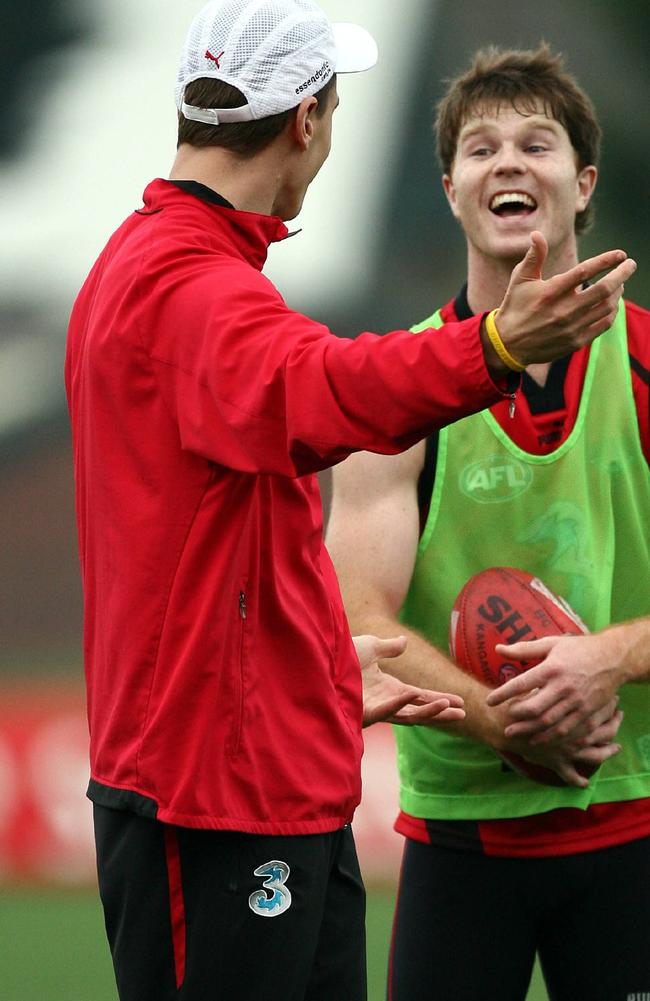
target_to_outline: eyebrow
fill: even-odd
[[[526,116],[526,127],[532,129],[548,131],[557,136],[557,129],[559,125],[555,120],[536,115],[534,116]],[[485,131],[491,131],[495,128],[492,122],[481,122],[465,130],[461,130],[459,137],[459,144]]]

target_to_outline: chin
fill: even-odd
[[[524,257],[530,245],[530,233],[518,233],[516,236],[504,237],[491,241],[488,246],[488,254],[492,257],[509,261],[519,261]]]
[[[275,201],[271,214],[278,216],[285,222],[295,219],[299,214],[302,208],[306,192],[296,192],[292,193],[286,193]]]

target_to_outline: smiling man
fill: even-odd
[[[465,721],[396,733],[402,805],[396,827],[406,838],[390,972],[391,1001],[524,1001],[537,950],[553,1001],[611,1001],[650,989],[650,896],[650,689],[624,681],[643,679],[642,624],[630,626],[630,642],[596,646],[586,678],[590,637],[576,641],[575,654],[586,685],[598,689],[597,706],[585,720],[572,716],[546,740],[510,706],[487,706],[488,690],[444,656],[454,598],[469,576],[491,565],[513,565],[533,572],[565,597],[594,631],[648,614],[650,587],[650,315],[626,301],[599,345],[580,349],[555,362],[527,366],[513,407],[504,400],[429,437],[398,457],[358,454],[336,468],[328,541],[353,629],[391,636],[398,627],[409,637],[407,651],[390,669],[408,682],[462,693],[467,711]],[[468,70],[452,83],[439,107],[437,130],[444,191],[467,240],[467,281],[456,296],[414,330],[490,311],[501,300],[514,261],[525,251],[532,230],[542,231],[549,247],[543,274],[550,280],[578,260],[577,237],[590,224],[601,134],[592,105],[556,56],[545,46],[536,51],[479,52]],[[566,781],[564,787],[537,784],[505,767],[498,752],[511,751],[553,769]],[[574,688],[571,643],[563,640],[563,662],[556,670]],[[578,770],[585,763],[602,765],[589,783]],[[615,916],[615,932],[603,932],[606,917]]]
[[[596,129],[583,126],[583,133],[576,140],[582,149],[574,149],[567,130],[560,122],[548,117],[544,98],[533,99],[522,109],[506,104],[474,109],[460,130],[452,153],[450,136],[441,136],[441,155],[448,160],[442,182],[452,211],[462,226],[467,240],[469,273],[472,277],[473,295],[480,296],[476,281],[490,284],[490,302],[493,296],[492,282],[502,275],[505,262],[513,259],[526,247],[532,227],[544,232],[549,248],[545,269],[547,274],[558,273],[577,258],[575,232],[585,229],[585,216],[596,181],[597,168],[591,161],[596,159],[599,135]],[[499,171],[494,171],[495,155],[499,161]],[[522,171],[522,160],[531,165]]]

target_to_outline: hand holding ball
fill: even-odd
[[[554,635],[588,633],[587,627],[566,602],[547,588],[539,578],[523,570],[510,567],[491,567],[471,577],[459,593],[451,614],[449,642],[451,654],[459,666],[493,689],[537,664],[537,660],[520,663],[498,654],[495,648],[497,644],[507,644]],[[537,782],[553,785],[565,785],[554,770],[530,762],[515,753],[502,753],[503,757],[514,770]],[[581,765],[579,770],[587,777],[596,769]]]

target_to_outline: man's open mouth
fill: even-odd
[[[489,205],[490,211],[501,217],[522,216],[529,215],[537,209],[537,202],[529,195],[523,192],[513,191],[515,192],[505,192],[494,195],[491,200]]]

